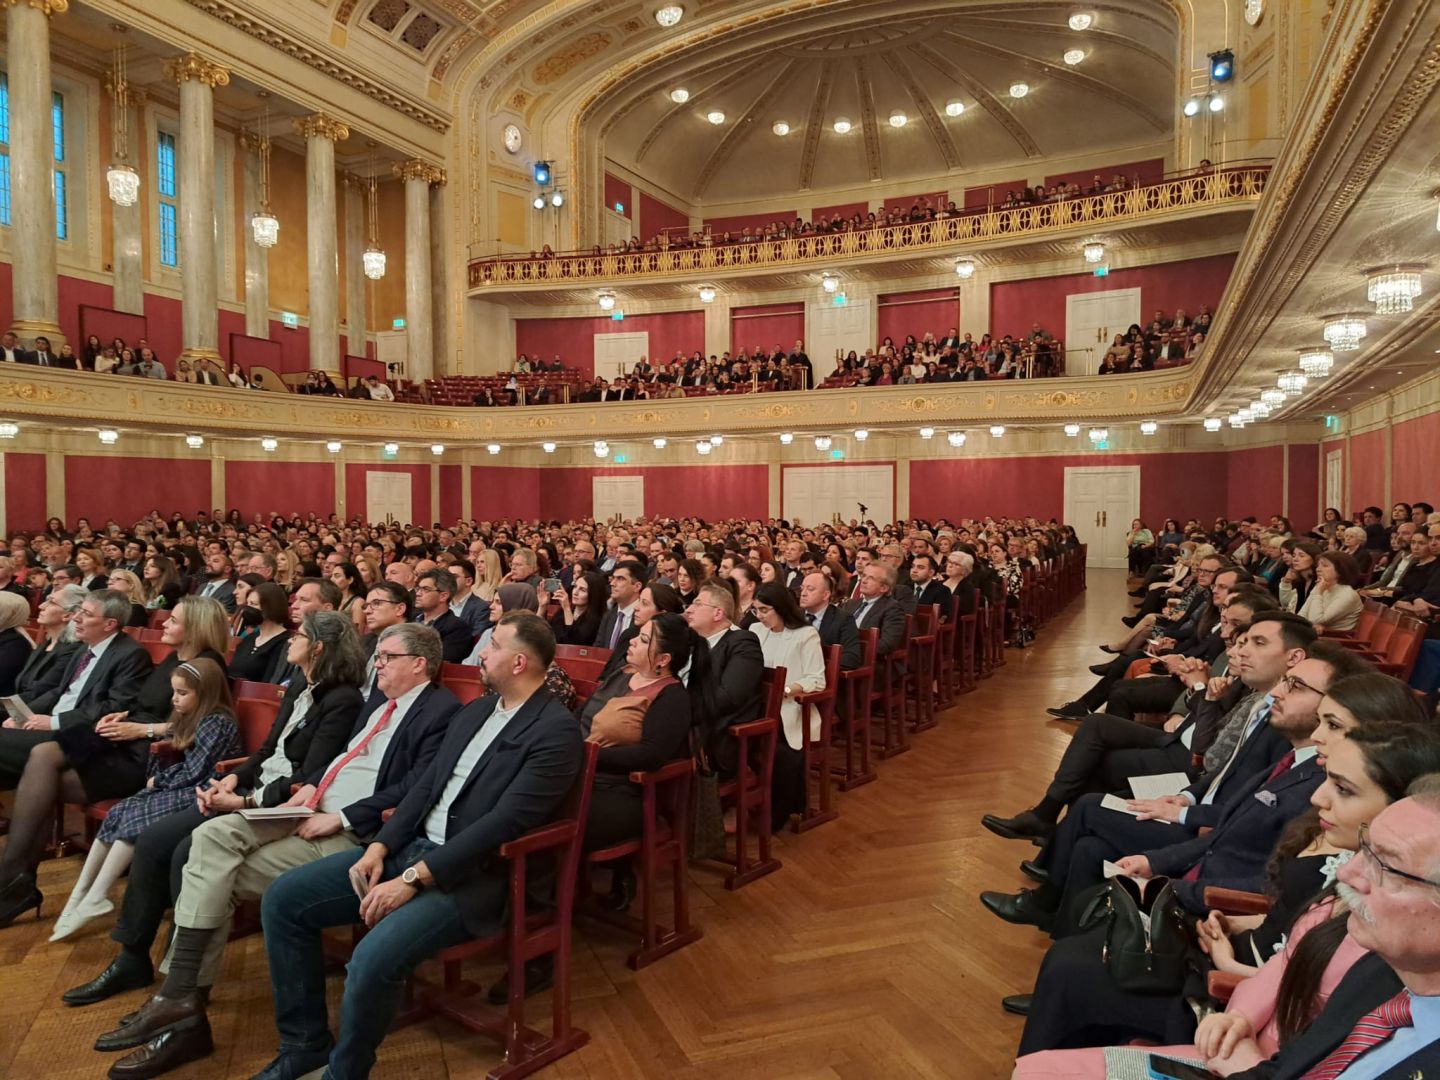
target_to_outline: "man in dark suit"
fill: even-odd
[[[858,629],[853,619],[844,614],[832,601],[834,583],[825,575],[817,571],[806,575],[800,587],[800,605],[806,618],[819,632],[822,646],[839,645],[841,649],[841,671],[858,669],[863,656]]]
[[[236,607],[232,560],[229,554],[222,550],[217,549],[206,556],[206,571],[203,577],[197,579],[196,595],[211,597],[221,603],[227,612],[233,614]]]
[[[44,336],[40,336],[35,339],[35,349],[24,355],[22,362],[43,367],[54,367],[74,370],[78,367],[76,359],[72,357],[64,358],[59,356],[53,351],[49,338]]]
[[[74,653],[57,686],[23,699],[34,715],[28,720],[5,719],[0,735],[0,790],[13,789],[18,783],[33,746],[52,739],[62,729],[93,728],[104,715],[131,710],[153,666],[147,651],[122,631],[132,612],[130,600],[116,591],[106,589],[91,591],[72,620],[76,638],[86,647]]]
[[[498,624],[480,659],[486,680],[496,692],[457,712],[430,768],[413,784],[369,848],[339,853],[284,874],[266,894],[262,914],[282,1050],[267,1076],[299,1076],[327,1064],[333,1076],[366,1076],[401,1003],[406,976],[422,960],[447,947],[500,930],[505,916],[509,875],[497,849],[551,820],[573,788],[584,756],[579,723],[542,687],[556,644],[546,621],[528,612],[510,612]],[[359,921],[370,927],[348,964],[339,1041],[331,1039],[324,993],[325,967],[322,930]]]
[[[473,639],[478,638],[489,623],[489,604],[473,592],[476,572],[474,563],[467,559],[458,559],[449,566],[449,571],[456,580],[456,593],[450,600],[450,611],[467,626]]]
[[[366,675],[360,689],[368,696],[375,687],[378,671],[375,653],[382,633],[390,627],[408,623],[412,612],[412,602],[410,594],[401,586],[392,582],[375,582],[367,592],[363,607],[366,633],[361,639],[361,644],[366,656]]]
[[[729,727],[758,719],[764,704],[763,672],[765,665],[759,641],[754,634],[735,625],[735,596],[727,583],[712,579],[701,586],[697,597],[685,611],[685,618],[694,631],[705,639],[709,648],[710,676],[714,681],[712,728],[708,742],[712,758],[725,773],[733,772],[738,765],[736,742],[725,735]]]
[[[455,577],[447,570],[437,568],[421,573],[414,590],[414,602],[419,616],[417,622],[435,630],[442,638],[444,661],[448,663],[459,663],[464,661],[471,651],[473,637],[470,627],[450,610],[450,603],[456,589]]]
[[[895,584],[896,576],[894,569],[882,562],[871,562],[862,572],[858,589],[858,598],[847,601],[841,610],[852,619],[860,630],[875,628],[879,631],[876,657],[888,655],[900,647],[904,639],[905,617],[900,605],[890,594]]]
[[[234,903],[259,899],[282,873],[338,853],[355,859],[382,829],[382,816],[427,775],[460,702],[437,682],[441,666],[441,642],[434,630],[413,623],[390,627],[380,634],[378,683],[343,751],[307,778],[286,804],[315,811],[297,825],[294,821],[250,821],[237,814],[218,814],[196,829],[176,853],[184,866],[181,888],[175,902],[175,924],[166,982],[130,1021],[103,1038],[115,1049],[141,1047],[112,1068],[115,1077],[154,1076],[210,1053],[212,1040],[200,987],[211,987],[218,975]]]
[[[0,362],[17,363],[28,363],[26,351],[21,347],[18,337],[12,331],[6,331],[0,338]]]
[[[910,568],[910,580],[907,586],[914,598],[917,608],[929,605],[938,605],[943,619],[948,617],[952,595],[936,575],[938,568],[935,558],[928,554],[922,553],[914,556]]]
[[[611,595],[610,603],[598,627],[595,646],[612,649],[612,658],[617,653],[623,657],[620,647],[626,633],[634,628],[634,609],[645,586],[646,577],[644,565],[633,559],[624,559],[617,562],[609,576]]]

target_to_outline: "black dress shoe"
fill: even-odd
[[[201,1008],[208,1008],[212,987],[200,987],[197,991],[197,998]],[[140,1010],[138,1009],[132,1012],[122,1015],[117,1024],[117,1028],[129,1025],[140,1015]]]
[[[1068,720],[1079,720],[1089,715],[1090,710],[1079,702],[1069,702],[1057,708],[1050,708],[1046,710],[1047,714],[1057,719]]]
[[[1140,620],[1141,617],[1138,613],[1134,615],[1122,617],[1122,621],[1127,627],[1134,628]]]
[[[982,825],[990,831],[1006,839],[1016,839],[1045,840],[1054,832],[1055,826],[1038,817],[1032,810],[1026,810],[1011,818],[1001,818],[995,815],[985,815],[982,819]]]
[[[1107,644],[1102,644],[1098,646],[1101,651],[1111,655],[1119,655],[1121,651]]]
[[[529,997],[552,987],[554,979],[554,964],[553,955],[548,954],[526,962],[524,966],[524,979],[525,997]],[[487,990],[487,1001],[494,1006],[503,1006],[509,1001],[509,972],[507,971]]]
[[[73,988],[62,995],[62,1001],[69,1006],[83,1006],[96,1003],[123,992],[146,987],[152,984],[155,976],[152,965],[147,961],[142,963],[127,952],[122,951],[102,973],[88,983]]]
[[[596,905],[607,912],[625,912],[635,899],[637,888],[637,879],[632,869],[615,870],[610,892],[596,898]]]
[[[139,1047],[171,1029],[203,1022],[208,1032],[205,1009],[197,993],[171,999],[155,994],[132,1016],[115,1029],[98,1037],[94,1048],[101,1052],[111,1052]]]
[[[148,1080],[162,1075],[190,1062],[200,1060],[214,1051],[213,1035],[207,1018],[203,1012],[179,1026],[171,1028],[153,1037],[139,1049],[119,1060],[108,1071],[108,1080]]]
[[[1015,895],[997,892],[982,892],[979,897],[986,908],[1004,920],[1013,924],[1034,926],[1046,930],[1053,920],[1053,914],[1037,898],[1038,890],[1023,890]]]
[[[1021,1016],[1029,1016],[1032,995],[1028,994],[1008,996],[1002,999],[1002,1007],[1005,1012]]]
[[[1093,674],[1100,677],[1106,677],[1109,673],[1110,665],[1109,662],[1090,665],[1088,670]]]
[[[1020,869],[1023,874],[1035,882],[1042,884],[1048,884],[1051,880],[1050,872],[1032,860],[1025,860],[1020,863]]]
[[[13,921],[32,908],[36,911],[37,921],[41,916],[41,906],[43,902],[43,895],[37,887],[34,874],[19,873],[0,889],[0,928],[8,927]]]
[[[322,1051],[283,1051],[260,1072],[254,1075],[251,1080],[297,1080],[327,1065],[331,1052],[330,1048]]]

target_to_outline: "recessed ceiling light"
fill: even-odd
[[[662,28],[672,28],[680,22],[684,14],[684,7],[678,4],[667,4],[656,10],[654,18]]]
[[[947,103],[945,107],[946,116],[955,117],[959,116],[964,112],[965,108],[964,103],[958,100],[952,100]]]
[[[671,91],[669,95],[672,101],[678,104],[684,104],[689,100],[690,94],[688,89],[681,87]]]
[[[707,120],[714,125],[718,125],[725,122],[726,116],[724,112],[719,110],[713,110],[707,114]]]
[[[1019,99],[1028,95],[1030,88],[1028,84],[1023,82],[1015,82],[1009,88],[1009,93],[1012,98]]]
[[[1067,50],[1063,55],[1063,59],[1066,64],[1072,66],[1078,65],[1085,59],[1086,55],[1085,51],[1081,49],[1076,48]]]
[[[788,135],[791,129],[789,124],[784,121],[777,121],[772,126],[772,130],[775,135],[782,137]]]
[[[1077,31],[1083,31],[1087,29],[1092,25],[1094,18],[1093,13],[1085,12],[1077,12],[1070,15],[1068,19],[1068,24],[1071,29]]]
[[[849,133],[852,129],[852,123],[846,118],[838,118],[834,121],[833,128],[836,133],[843,135]]]
[[[908,117],[903,111],[896,111],[890,115],[889,120],[890,127],[898,128],[904,127],[908,121]]]

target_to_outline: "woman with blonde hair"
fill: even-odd
[[[290,548],[282,548],[276,557],[277,562],[276,581],[288,591],[292,589],[300,576],[300,559],[294,550]]]
[[[30,619],[30,603],[17,593],[0,591],[0,695],[9,695],[15,692],[16,679],[28,661],[33,650],[33,644],[20,628]]]
[[[478,575],[472,591],[477,596],[488,603],[494,600],[499,586],[503,583],[504,575],[499,552],[495,548],[488,547],[481,552],[480,562],[477,566]]]
[[[171,750],[184,754],[181,760],[163,768],[160,756],[148,756],[145,787],[112,807],[102,823],[66,905],[57,920],[50,941],[67,939],[93,918],[114,910],[107,892],[130,865],[136,838],[149,824],[193,804],[195,788],[209,779],[219,761],[241,754],[228,680],[224,669],[212,659],[200,657],[176,665],[170,677],[172,710],[166,724]]]
[[[377,562],[370,555],[358,555],[352,560],[359,573],[363,588],[367,590],[374,585],[383,580],[383,575]]]
[[[77,546],[74,552],[73,563],[80,569],[82,576],[81,585],[91,591],[107,587],[105,567],[102,556],[96,548],[85,546]]]
[[[117,569],[110,572],[108,579],[108,587],[112,590],[119,592],[131,601],[132,611],[126,626],[142,628],[148,626],[148,613],[144,604],[139,601],[143,595],[143,587],[139,578],[132,571]]]

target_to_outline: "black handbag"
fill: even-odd
[[[723,858],[726,853],[726,841],[722,806],[718,790],[720,779],[718,771],[711,764],[701,741],[692,730],[692,755],[696,764],[691,789],[691,802],[689,817],[688,855],[691,860],[697,861]]]
[[[1176,896],[1169,879],[1152,879],[1142,885],[1129,877],[1115,877],[1099,889],[1084,908],[1080,918],[1081,930],[1106,925],[1101,959],[1119,989],[1127,992],[1177,994],[1183,989],[1191,943],[1189,918]]]

